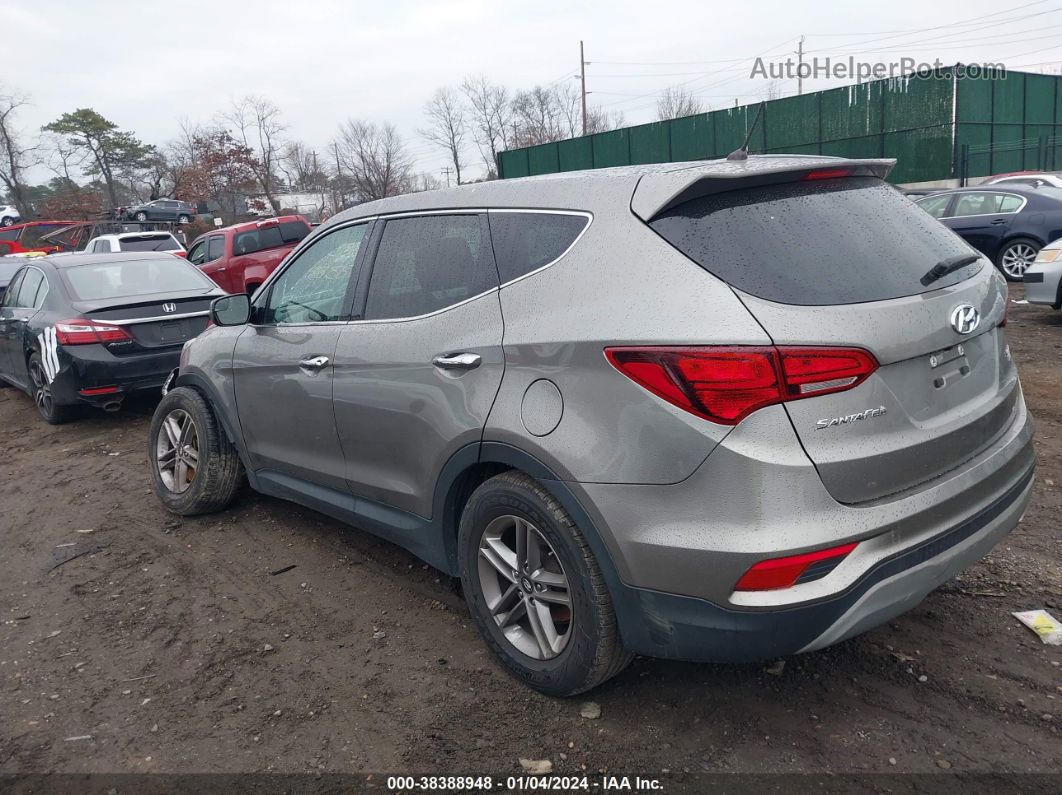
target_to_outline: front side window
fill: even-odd
[[[21,230],[17,229],[9,229],[7,230],[0,230],[0,241],[18,241]]]
[[[41,237],[49,233],[64,228],[66,224],[38,224],[26,228],[22,237],[22,246],[28,249],[37,247],[42,244]],[[43,242],[47,245],[47,240]]]
[[[929,196],[921,199],[916,202],[918,206],[935,218],[942,218],[945,214],[951,198],[951,194],[943,194],[945,195]]]
[[[263,323],[280,325],[336,321],[343,319],[347,295],[352,285],[355,264],[367,227],[366,223],[343,228],[323,236],[306,248],[276,280],[269,291],[263,314]]]
[[[224,237],[216,236],[208,239],[208,249],[206,261],[211,262],[216,260],[222,257],[224,253]]]
[[[367,319],[410,318],[432,313],[480,294],[499,284],[489,245],[482,238],[481,217],[474,214],[430,215],[387,220],[373,267],[365,313]]]
[[[199,241],[192,246],[188,253],[188,260],[195,265],[202,265],[205,260],[206,254],[206,241]]]
[[[503,284],[551,263],[567,251],[589,223],[589,219],[582,215],[554,213],[504,212],[490,212],[489,217],[492,242],[500,278]]]

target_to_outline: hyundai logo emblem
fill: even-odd
[[[953,309],[950,316],[950,323],[952,327],[957,333],[965,335],[972,333],[978,327],[980,320],[980,316],[978,310],[973,306],[969,304],[962,304]]]
[[[175,312],[177,308],[175,303],[164,303],[162,306],[163,311],[167,313],[171,313]],[[976,326],[976,320],[975,323]]]

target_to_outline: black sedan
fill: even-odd
[[[0,302],[0,381],[22,389],[33,398],[44,420],[55,425],[72,418],[86,405],[117,411],[126,396],[139,390],[158,390],[178,363],[182,344],[206,329],[211,301],[225,293],[186,260],[166,253],[138,253],[74,254],[23,260]]]
[[[1041,248],[1062,236],[1062,189],[1053,187],[1001,186],[992,185],[943,191],[916,200],[917,204],[961,236],[968,243],[992,259],[1009,281],[1021,281],[1023,273],[1032,263]]]
[[[191,221],[196,216],[196,208],[191,204],[182,201],[170,199],[158,199],[143,204],[127,208],[125,212],[125,217],[141,221],[171,221],[184,224]]]

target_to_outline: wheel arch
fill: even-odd
[[[208,403],[224,433],[236,449],[246,472],[251,476],[251,470],[241,434],[237,432],[238,427],[222,408],[224,404],[213,385],[198,373],[181,373],[179,370],[174,381],[174,387],[186,387],[194,389],[199,392]]]

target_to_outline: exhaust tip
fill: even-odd
[[[103,410],[109,413],[113,413],[119,411],[122,405],[121,401],[114,401],[106,403],[102,406]]]

